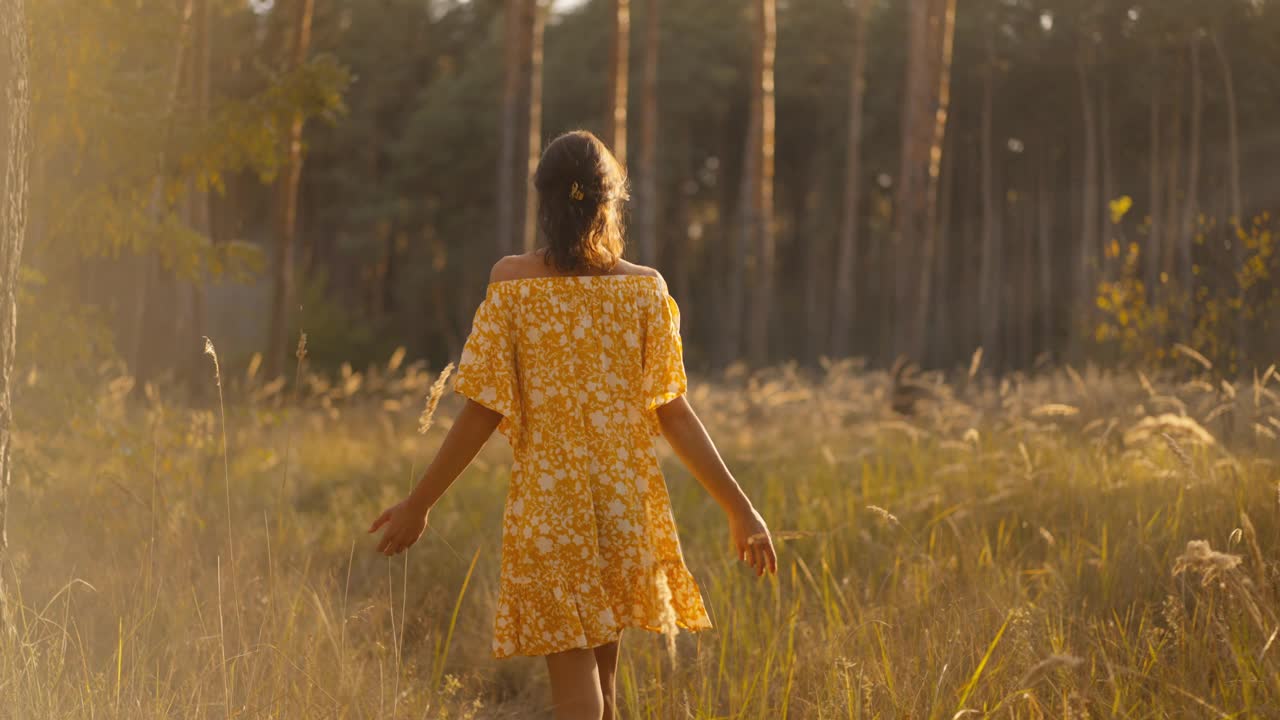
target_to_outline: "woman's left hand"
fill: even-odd
[[[373,533],[385,525],[387,527],[377,546],[377,551],[389,557],[396,555],[410,547],[422,536],[427,524],[427,512],[414,508],[407,499],[387,509],[373,522],[368,532]]]

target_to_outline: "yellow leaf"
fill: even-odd
[[[1131,197],[1127,195],[1123,195],[1111,201],[1110,206],[1111,215],[1113,224],[1119,224],[1132,207],[1133,201]]]

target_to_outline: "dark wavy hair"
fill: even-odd
[[[611,269],[622,256],[624,246],[622,213],[629,196],[625,171],[602,141],[590,132],[579,130],[563,134],[547,145],[532,179],[538,195],[538,224],[547,245],[546,261],[560,271],[567,273],[595,270],[604,271]]]

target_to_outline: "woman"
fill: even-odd
[[[430,509],[497,428],[508,438],[515,455],[504,519],[502,571],[493,646],[494,656],[545,655],[557,719],[568,720],[615,718],[615,681],[620,635],[625,626],[658,631],[672,623],[693,631],[711,627],[697,587],[684,563],[654,445],[654,436],[661,434],[727,514],[734,550],[759,575],[776,571],[776,556],[767,527],[724,464],[687,399],[678,309],[657,271],[622,260],[621,207],[627,199],[625,174],[606,147],[592,134],[580,131],[563,135],[548,146],[534,175],[544,247],[496,263],[461,357],[455,389],[468,399],[424,476],[408,498],[382,513],[369,530],[386,529],[376,549],[391,557],[419,539]]]

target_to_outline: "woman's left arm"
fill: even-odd
[[[393,556],[413,545],[425,530],[428,512],[474,458],[497,427],[503,415],[472,400],[468,399],[450,429],[431,463],[416,486],[407,498],[384,511],[373,523],[367,532],[372,533],[386,525],[384,533],[377,546],[377,551],[388,556]]]

